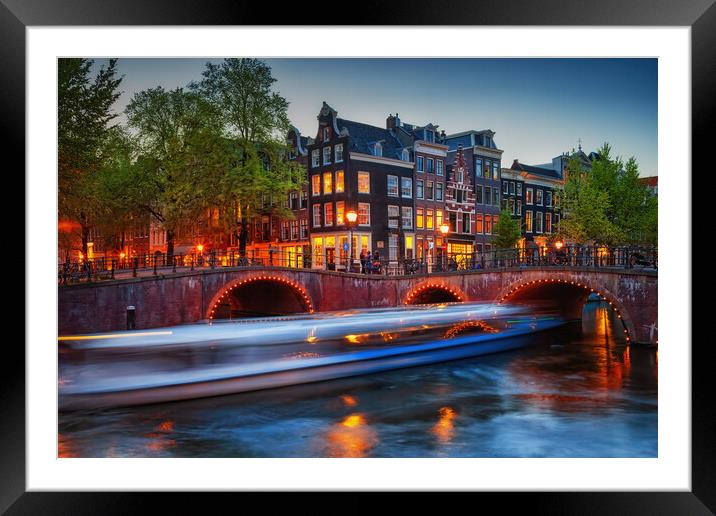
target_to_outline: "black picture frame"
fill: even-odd
[[[473,1],[459,0],[448,4],[392,1],[388,4],[372,0],[363,2],[339,23],[354,25],[429,25],[684,26],[691,27],[692,115],[692,170],[711,172],[706,156],[711,148],[708,129],[713,127],[716,102],[716,7],[713,0],[604,0],[592,3],[552,0],[536,2],[528,0]],[[25,32],[26,26],[147,25],[268,25],[321,24],[328,23],[323,15],[330,11],[311,3],[302,13],[301,3],[289,8],[267,3],[242,3],[226,0],[125,0],[115,3],[96,0],[0,0],[0,69],[3,75],[3,93],[0,97],[4,146],[19,158],[17,170],[24,169],[24,158],[25,128]],[[485,493],[480,496],[493,498],[504,512],[522,506],[539,513],[668,514],[712,514],[716,509],[716,476],[714,454],[716,447],[716,418],[712,396],[716,390],[709,360],[708,341],[692,348],[692,488],[691,492]],[[25,352],[15,341],[5,345],[0,408],[0,510],[9,514],[109,514],[141,511],[149,495],[140,493],[50,493],[26,492],[25,393]],[[205,498],[182,493],[166,493],[161,499],[182,508],[182,514],[200,506],[206,512]],[[690,174],[686,164],[684,174]]]

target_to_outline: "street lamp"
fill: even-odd
[[[351,210],[346,213],[346,218],[349,224],[348,225],[350,233],[349,234],[349,244],[347,260],[347,268],[346,272],[349,272],[352,267],[352,240],[353,226],[359,216],[355,210]]]
[[[447,269],[446,264],[447,266],[447,235],[449,231],[449,223],[444,222],[438,227],[443,237],[444,257],[443,259],[445,264],[444,269],[445,270]]]
[[[554,245],[557,250],[561,250],[563,246],[563,242],[561,241],[556,241]]]

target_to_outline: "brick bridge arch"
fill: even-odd
[[[557,306],[565,317],[573,320],[580,319],[586,302],[590,295],[595,294],[603,301],[608,303],[615,316],[620,320],[626,341],[630,342],[635,334],[635,327],[629,312],[622,302],[607,287],[595,283],[593,278],[588,277],[577,280],[559,277],[542,278],[536,279],[520,279],[505,287],[499,294],[498,303],[527,303],[547,299],[557,303]]]
[[[656,342],[657,300],[657,273],[647,271],[571,267],[519,268],[493,269],[424,275],[392,276],[349,274],[331,271],[278,268],[240,268],[218,267],[153,276],[60,286],[58,316],[60,334],[101,332],[126,329],[126,306],[136,306],[136,328],[150,328],[196,322],[216,315],[217,306],[237,289],[258,286],[259,282],[276,285],[278,296],[293,295],[304,312],[395,306],[424,301],[420,293],[441,292],[465,301],[517,302],[552,296],[557,297],[565,314],[576,317],[592,289],[603,296],[620,315],[631,340],[637,342]],[[259,291],[248,289],[241,295]]]

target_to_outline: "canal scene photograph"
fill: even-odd
[[[438,58],[88,57],[57,58],[57,177],[57,241],[57,458],[100,458],[496,458],[659,459],[658,176],[659,60],[655,58]]]

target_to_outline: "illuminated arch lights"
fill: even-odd
[[[213,320],[217,309],[222,302],[236,289],[243,286],[251,283],[265,281],[277,283],[292,287],[297,294],[299,294],[302,301],[310,314],[314,313],[314,307],[307,292],[303,286],[299,283],[281,276],[269,275],[262,275],[234,281],[228,286],[224,287],[223,291],[213,304],[209,312],[209,320]]]
[[[626,343],[630,343],[630,335],[623,319],[622,315],[613,302],[607,299],[602,292],[594,289],[585,284],[579,282],[560,279],[542,279],[538,280],[534,280],[523,283],[511,288],[508,292],[502,295],[498,302],[502,303],[514,294],[523,289],[528,287],[551,283],[568,285],[572,285],[597,294],[601,300],[606,301],[610,306],[615,315],[622,321],[623,330],[625,335]]]

